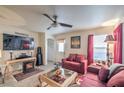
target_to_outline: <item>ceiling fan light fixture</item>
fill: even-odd
[[[46,29],[48,30],[52,27],[58,27],[60,24],[60,26],[72,28],[72,25],[64,23],[58,22],[57,20],[58,16],[56,15],[55,15],[52,17],[51,17],[47,14],[42,14],[53,22],[52,23],[51,26]]]
[[[52,25],[51,23],[52,27],[57,27],[59,25],[56,23],[52,23]]]

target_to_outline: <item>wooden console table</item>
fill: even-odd
[[[18,59],[6,61],[6,65],[8,65],[21,62],[25,62],[34,60],[36,63],[36,57],[30,57],[32,58],[28,58]]]
[[[32,61],[35,63],[36,63],[36,57],[30,57],[32,58],[27,58],[19,59],[9,60],[5,62],[6,68],[5,66],[4,75],[4,79],[3,83],[5,80],[6,76],[13,74],[11,72],[10,74],[9,67],[9,66],[13,65],[11,64],[20,63]]]

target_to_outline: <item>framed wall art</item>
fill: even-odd
[[[75,48],[76,49],[80,48],[81,44],[81,39],[80,41],[81,37],[79,36],[74,36],[72,37],[71,38],[71,48]]]

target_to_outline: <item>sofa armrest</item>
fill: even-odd
[[[62,61],[63,62],[67,61],[67,58],[63,58]]]
[[[83,60],[79,63],[81,63],[81,70],[83,74],[84,72],[84,75],[87,71],[87,59]]]
[[[83,59],[85,60],[81,60],[81,63],[87,63],[87,59]]]
[[[63,58],[61,64],[63,68],[64,66],[65,62],[66,64],[67,58]]]

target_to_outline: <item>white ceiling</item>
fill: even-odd
[[[57,34],[69,31],[72,31],[78,29],[90,29],[98,27],[100,27],[102,23],[112,19],[119,18],[123,18],[124,16],[124,6],[107,6],[90,5],[70,6],[45,6],[41,5],[41,6],[32,5],[28,5],[26,6],[4,6],[0,7],[0,20],[4,19],[5,20],[6,18],[6,24],[11,25],[17,26],[21,28],[26,29],[33,31],[44,32],[46,31],[51,33],[52,34]],[[46,13],[52,16],[52,15],[56,14],[58,17],[58,21],[70,24],[74,25],[73,26],[73,28],[69,28],[61,27],[60,26],[56,28],[52,28],[51,30],[47,31],[46,29],[50,24],[52,22],[41,14]],[[4,22],[2,21],[1,23],[3,24]],[[8,19],[8,23],[7,21]]]

